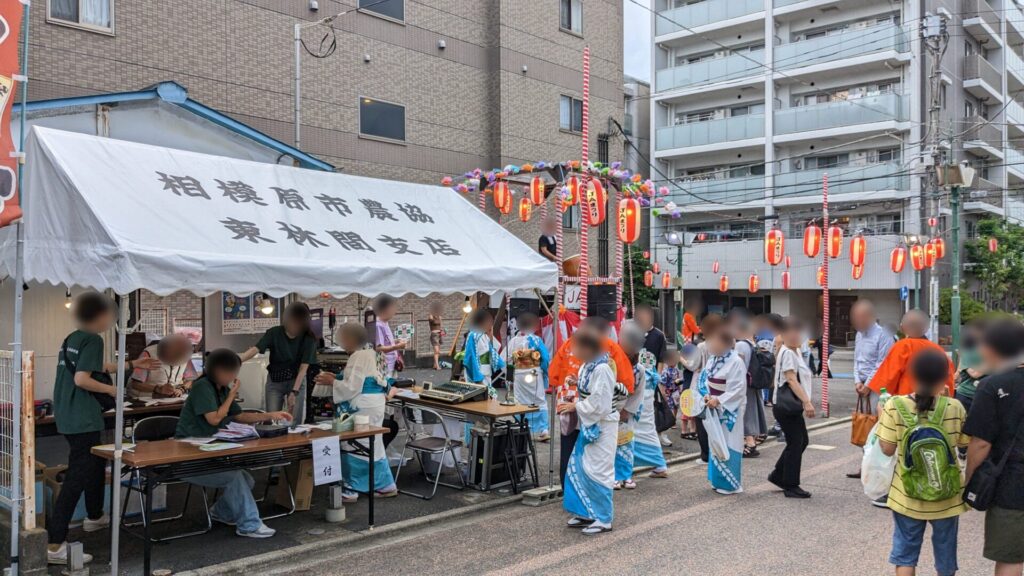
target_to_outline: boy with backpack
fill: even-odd
[[[911,576],[915,574],[926,526],[930,523],[933,531],[932,540],[937,573],[941,576],[951,576],[957,572],[957,543],[959,515],[967,510],[962,498],[961,463],[956,448],[967,446],[969,439],[963,432],[965,410],[958,400],[943,396],[949,375],[949,362],[945,353],[937,350],[923,350],[912,359],[910,369],[915,385],[914,394],[894,397],[886,403],[878,425],[878,437],[882,451],[887,455],[898,455],[887,504],[894,515],[893,545],[889,561],[896,566],[896,576]]]

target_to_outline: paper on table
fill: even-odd
[[[207,444],[199,446],[200,451],[219,451],[233,449],[242,447],[243,445],[238,443],[224,442],[214,442],[216,443]]]
[[[395,395],[398,396],[410,399],[419,399],[420,395],[414,391],[409,389],[398,389]]]
[[[163,405],[170,404],[184,403],[187,398],[187,395],[179,397],[167,398],[156,398],[146,401],[145,406]]]
[[[258,438],[259,436],[254,426],[231,421],[225,428],[219,430],[213,437],[222,440],[240,440]]]
[[[197,446],[208,444],[217,440],[213,437],[190,437],[186,438],[178,439],[178,441],[186,443]]]

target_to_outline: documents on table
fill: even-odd
[[[259,436],[254,426],[231,421],[226,427],[219,430],[214,436],[216,439],[228,441],[235,441],[251,439],[257,439]]]
[[[181,442],[182,442],[196,446],[200,446],[214,442],[216,439],[213,437],[188,437],[186,438],[176,439]]]
[[[233,449],[242,447],[243,444],[228,442],[213,442],[215,443],[206,444],[199,446],[199,450],[206,452],[213,452]]]
[[[180,397],[156,398],[153,398],[145,402],[145,406],[149,406],[168,405],[173,404],[184,403],[187,399],[187,395],[184,395]]]
[[[420,398],[420,395],[414,391],[406,388],[396,390],[398,391],[395,394],[396,396],[414,400]]]

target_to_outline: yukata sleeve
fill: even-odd
[[[481,368],[478,355],[476,352],[476,334],[470,333],[466,340],[463,358],[463,364],[466,370],[466,376],[472,382],[480,382],[484,379]]]
[[[598,367],[592,376],[591,389],[591,394],[585,399],[578,401],[576,405],[576,411],[582,421],[588,426],[598,422],[612,412],[612,402],[614,379],[609,368],[603,367]]]

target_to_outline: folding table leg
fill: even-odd
[[[144,574],[148,575],[152,573],[151,568],[151,561],[152,543],[150,535],[150,527],[152,523],[149,521],[152,516],[152,500],[153,484],[152,475],[147,474],[145,485],[144,506],[144,518],[145,520],[143,528],[144,536]]]
[[[374,507],[375,485],[375,436],[369,437],[369,445],[368,452],[369,464],[368,468],[369,478],[368,507],[368,529],[372,530],[374,526]]]

